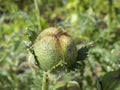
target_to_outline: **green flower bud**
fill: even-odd
[[[38,35],[37,39],[36,39],[34,44],[33,47],[35,54],[36,55],[38,60],[40,64],[40,66],[43,70],[47,71],[51,69],[61,62],[63,63],[61,64],[67,63],[65,64],[69,66],[71,65],[75,62],[77,54],[77,50],[75,45],[71,37],[66,33],[65,33],[58,29],[53,27],[46,29]]]

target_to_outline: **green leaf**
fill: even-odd
[[[76,61],[72,66],[67,68],[68,71],[73,71],[77,69],[82,70],[85,66],[84,60],[87,58],[90,47],[91,49],[92,44],[90,42],[90,44],[82,46],[79,48],[77,54],[78,52],[77,56]]]
[[[77,57],[77,61],[84,60],[85,60],[86,57],[87,59],[88,52],[91,46],[89,45],[85,45],[87,46],[83,46],[78,50],[77,54],[78,52]]]
[[[60,81],[62,82],[58,82],[54,87],[53,90],[66,90],[66,82]]]
[[[34,31],[28,28],[28,38],[33,44],[35,40],[37,36],[37,35]]]

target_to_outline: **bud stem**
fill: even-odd
[[[48,77],[48,73],[47,72],[43,72],[43,76],[42,85],[42,90],[48,90],[49,84]]]

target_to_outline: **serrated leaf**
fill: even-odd
[[[72,66],[67,68],[68,71],[73,71],[79,69],[79,70],[83,70],[85,66],[84,60],[86,59],[84,58],[87,58],[89,50],[92,45],[90,44],[83,46],[79,49],[77,53],[78,53],[77,56],[76,61]]]
[[[87,46],[83,46],[78,50],[77,54],[78,52],[77,57],[77,61],[84,60],[86,59],[84,58],[87,58],[88,53],[91,46],[89,45],[85,45]]]
[[[36,39],[37,35],[33,30],[29,29],[28,30],[28,39],[33,43],[35,40]]]

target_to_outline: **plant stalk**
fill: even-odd
[[[112,16],[112,12],[113,4],[113,0],[108,0],[109,2],[109,6],[108,4],[109,8],[109,16],[108,27],[108,31],[109,29],[108,34],[108,38],[110,36],[111,28]]]
[[[40,17],[40,13],[39,9],[38,2],[37,0],[34,0],[34,2],[36,13],[36,18],[38,25],[39,30],[41,30],[41,26]]]
[[[48,90],[49,84],[48,77],[48,73],[47,72],[43,72],[43,76],[42,85],[42,90]]]

